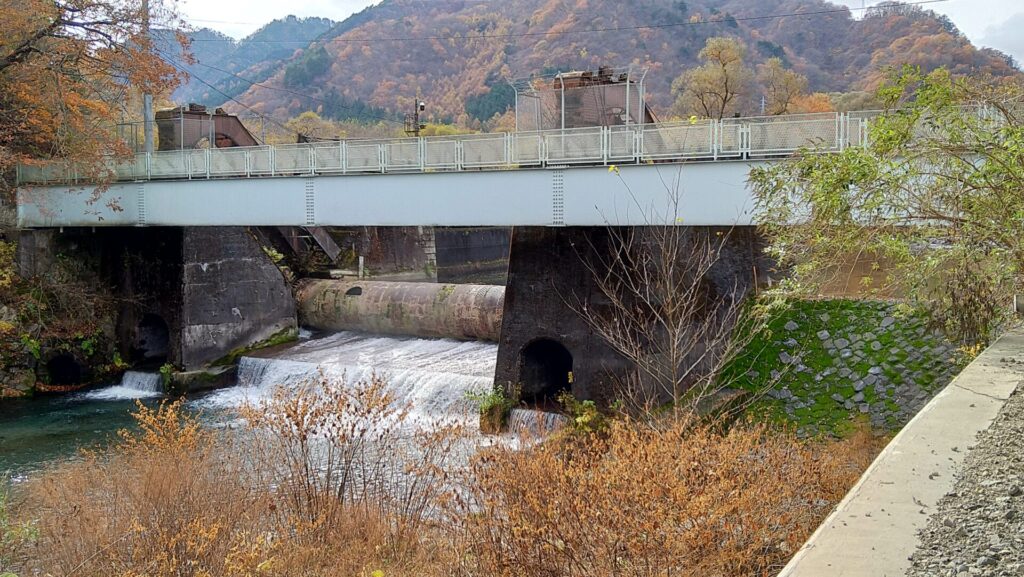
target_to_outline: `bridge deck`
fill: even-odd
[[[129,160],[110,164],[110,175],[117,181],[177,179],[241,178],[328,174],[430,173],[456,171],[501,170],[572,165],[642,164],[651,162],[688,160],[709,161],[762,158],[790,154],[806,146],[833,152],[867,143],[867,124],[876,112],[824,113],[680,122],[511,133],[494,133],[372,140],[346,140],[284,145],[210,149],[188,149],[142,153]],[[73,165],[52,163],[18,167],[19,184],[77,184],[85,181]]]
[[[540,132],[329,142],[257,147],[160,151],[110,165],[115,183],[104,189],[82,182],[73,166],[58,164],[19,167],[18,225],[25,227],[83,226],[346,225],[554,226],[643,225],[677,222],[695,225],[750,225],[752,202],[746,184],[750,164],[785,156],[807,146],[830,152],[866,144],[869,113],[825,113],[817,114],[572,129]],[[673,216],[672,197],[679,195],[681,221]]]

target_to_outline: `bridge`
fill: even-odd
[[[285,145],[173,150],[139,154],[108,166],[113,182],[100,187],[83,179],[74,166],[56,163],[18,167],[18,226],[25,228],[142,226],[600,226],[609,224],[639,226],[669,222],[698,226],[752,224],[752,198],[746,184],[750,168],[810,148],[833,153],[867,143],[869,121],[878,113],[858,112],[724,119],[508,133],[369,140],[346,140]],[[680,214],[666,212],[676,197]]]

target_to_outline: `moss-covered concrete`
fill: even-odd
[[[233,365],[224,365],[202,370],[173,373],[170,377],[170,382],[168,386],[169,392],[176,394],[192,393],[226,387],[234,384],[237,376],[237,367]]]
[[[261,349],[280,345],[292,342],[298,339],[298,330],[294,328],[286,328],[265,339],[244,347],[240,347],[232,350],[226,355],[216,360],[209,365],[212,367],[218,367],[230,365],[234,365],[240,357]]]
[[[723,381],[733,386],[747,389],[759,397],[751,410],[770,419],[794,425],[801,433],[843,435],[855,428],[859,421],[866,420],[877,429],[898,430],[967,363],[968,355],[957,349],[940,334],[929,329],[924,315],[891,302],[836,299],[791,302],[789,309],[773,318],[764,332],[757,335],[724,371]]]

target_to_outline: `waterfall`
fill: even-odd
[[[427,339],[377,336],[346,332],[341,332],[321,338],[304,341],[272,357],[244,357],[239,360],[238,386],[215,392],[197,401],[200,406],[213,409],[235,408],[247,403],[257,403],[272,396],[278,387],[297,388],[322,375],[330,382],[350,385],[368,379],[375,373],[384,378],[397,401],[410,405],[410,423],[426,424],[443,420],[476,426],[477,413],[475,404],[467,399],[467,392],[487,390],[492,386],[498,346],[492,343],[455,341],[447,339]]]
[[[530,409],[513,408],[509,416],[508,425],[510,433],[538,437],[543,437],[565,426],[568,422],[568,417],[561,414]]]
[[[94,400],[116,400],[137,399],[163,396],[162,376],[158,373],[150,373],[134,371],[126,371],[123,375],[120,384],[82,394],[82,398]]]

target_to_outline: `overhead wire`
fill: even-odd
[[[329,42],[348,43],[356,43],[427,41],[469,41],[478,39],[501,38],[521,38],[572,35],[611,32],[661,29],[708,25],[734,21],[744,22],[779,19],[784,18],[817,16],[869,10],[875,7],[844,7],[838,8],[755,16],[736,17],[727,15],[712,19],[670,23],[583,29],[581,28],[556,31],[547,31],[493,34],[457,35],[410,37],[335,38],[331,38]],[[916,6],[948,2],[950,0],[917,0],[900,4],[906,6]],[[310,43],[300,40],[248,40],[253,43]],[[226,42],[229,40],[213,39],[193,39],[192,42]]]
[[[345,110],[356,111],[355,107],[334,103],[330,103],[323,99],[297,91],[282,87],[278,87],[255,81],[225,69],[197,61],[195,64],[226,74],[230,75],[251,85],[266,89],[290,94],[308,99],[323,104],[332,104]],[[369,114],[366,117],[384,122],[388,122],[403,125],[401,121],[391,118]],[[171,58],[176,60],[182,62],[179,57],[172,56],[163,51],[157,49],[158,52],[166,58]],[[223,92],[218,89],[216,90],[222,94]]]
[[[153,50],[159,54],[169,65],[197,80],[220,94],[229,100],[234,102],[241,106],[263,120],[268,121],[280,127],[289,132],[295,133],[298,137],[303,135],[301,133],[289,127],[270,116],[265,115],[257,111],[248,105],[222,91],[218,87],[199,76],[192,73],[180,65],[167,59],[168,54],[154,46]]]

